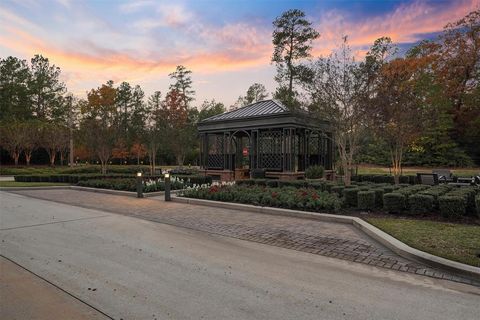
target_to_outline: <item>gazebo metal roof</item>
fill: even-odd
[[[199,132],[216,132],[226,130],[230,130],[274,128],[297,127],[308,128],[326,131],[331,131],[329,122],[317,118],[311,114],[303,110],[290,110],[280,102],[276,100],[264,100],[246,106],[241,108],[210,117],[199,122],[198,127]]]
[[[213,116],[203,120],[202,122],[209,122],[225,120],[229,120],[246,118],[250,118],[254,117],[288,113],[288,109],[280,102],[276,100],[266,100],[262,101],[259,101],[241,108],[234,110],[218,115]]]

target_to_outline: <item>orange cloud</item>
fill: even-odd
[[[422,39],[422,34],[426,34],[441,31],[446,24],[457,20],[463,17],[469,12],[479,7],[479,0],[458,0],[450,5],[439,7],[435,7],[423,1],[416,1],[410,4],[405,5],[401,5],[389,14],[357,22],[349,22],[343,14],[338,12],[330,12],[319,19],[322,21],[317,27],[321,34],[321,38],[318,42],[322,46],[316,46],[314,50],[315,55],[324,55],[329,53],[341,39],[342,35],[348,35],[349,43],[353,48],[357,48],[359,52],[366,52],[362,48],[371,46],[375,40],[383,36],[390,36],[395,43],[410,43],[418,41]]]

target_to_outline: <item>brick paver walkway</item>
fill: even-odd
[[[480,283],[470,279],[461,278],[440,270],[406,260],[364,234],[351,225],[290,217],[269,215],[257,213],[202,206],[160,201],[154,198],[139,199],[130,197],[71,190],[20,190],[14,192],[27,196],[126,215],[152,221],[221,235],[291,249],[372,265],[385,268],[480,286]]]

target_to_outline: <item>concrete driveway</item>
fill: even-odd
[[[476,319],[480,311],[480,289],[473,286],[425,277],[258,243],[246,241],[110,213],[46,201],[0,191],[0,222],[1,254],[114,319]],[[5,308],[1,308],[0,318],[5,318],[2,313]]]

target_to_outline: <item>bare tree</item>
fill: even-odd
[[[116,139],[115,138],[116,134],[116,130],[111,126],[106,126],[104,122],[100,120],[96,119],[87,119],[83,124],[82,132],[84,133],[83,138],[86,145],[91,151],[91,152],[97,156],[100,162],[102,174],[106,174],[108,162],[112,156],[112,152],[115,146]]]
[[[351,172],[356,154],[359,148],[360,137],[364,128],[364,114],[360,97],[363,97],[362,91],[364,88],[364,81],[359,72],[359,66],[356,62],[351,52],[347,42],[347,37],[344,37],[341,45],[338,51],[333,53],[328,58],[320,58],[311,66],[312,74],[312,78],[306,83],[305,88],[310,95],[311,103],[310,107],[311,111],[318,113],[320,118],[329,120],[333,129],[333,138],[338,150],[342,167],[344,170],[344,181],[345,185],[351,185]]]

